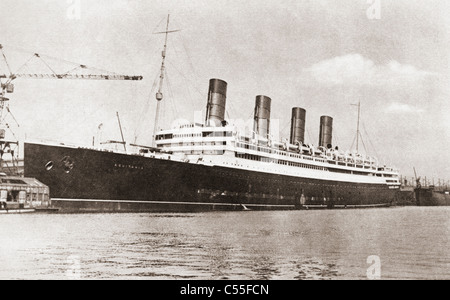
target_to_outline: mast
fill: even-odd
[[[360,128],[360,109],[361,103],[359,100],[358,105],[358,114],[357,129],[357,133],[356,148],[356,152],[359,153],[359,144]]]
[[[162,89],[164,81],[165,63],[167,50],[168,34],[175,31],[169,31],[169,29],[170,13],[167,18],[166,30],[163,32],[158,32],[160,33],[164,33],[165,35],[165,40],[164,47],[162,53],[162,61],[160,73],[160,79],[159,84],[158,91],[156,94],[157,105],[156,108],[156,112],[154,128],[153,141],[153,146],[156,146],[156,135],[158,131],[159,122],[160,114],[160,106],[162,99],[163,101],[164,96],[162,92]]]
[[[118,121],[118,123],[121,135],[123,145],[125,152],[127,151],[126,148],[126,142],[125,142],[123,133],[121,124],[119,114],[117,111],[116,113]]]
[[[356,137],[356,152],[359,153],[359,147],[360,129],[360,121],[361,105],[361,101],[358,101],[358,104],[350,104],[353,106],[357,106],[358,108],[357,128]],[[353,149],[353,145],[352,143],[352,147]],[[354,140],[353,141],[354,143]]]

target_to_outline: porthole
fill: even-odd
[[[53,161],[49,161],[45,166],[45,168],[48,172],[49,171],[54,167],[54,165]]]

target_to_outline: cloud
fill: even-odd
[[[424,112],[424,110],[405,103],[393,102],[395,103],[391,103],[385,110],[385,112],[389,113],[398,114],[396,113],[409,114],[413,114],[420,113]]]
[[[316,83],[328,85],[384,85],[388,84],[401,85],[416,83],[436,74],[429,72],[420,70],[413,66],[406,64],[402,64],[394,60],[391,61],[385,65],[376,65],[373,61],[358,54],[349,54],[336,57],[319,62],[303,70],[304,74]]]

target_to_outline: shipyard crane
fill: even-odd
[[[12,158],[13,169],[17,169],[16,163],[18,161],[16,156],[19,143],[18,141],[11,141],[5,140],[6,129],[9,129],[9,124],[5,123],[5,119],[10,114],[17,123],[9,108],[9,98],[6,96],[14,92],[14,81],[19,78],[30,79],[83,80],[114,80],[139,81],[143,79],[143,76],[124,75],[93,68],[86,65],[71,62],[36,53],[29,53],[30,57],[15,71],[13,71],[4,51],[4,45],[0,44],[0,58],[3,62],[4,70],[0,68],[0,170],[4,170],[3,154],[10,154]],[[45,68],[45,72],[26,72],[25,70],[30,64],[38,62]],[[58,69],[49,62],[57,62],[71,66]],[[6,169],[11,169],[7,164]]]

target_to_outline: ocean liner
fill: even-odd
[[[225,119],[227,96],[227,83],[219,79],[210,79],[207,103],[207,111],[204,123],[185,124],[166,130],[159,130],[157,126],[160,102],[164,99],[161,89],[164,77],[168,29],[167,21],[166,40],[163,53],[159,89],[156,95],[157,107],[153,146],[143,146],[121,142],[123,150],[109,150],[35,142],[24,142],[24,176],[35,178],[49,186],[53,206],[63,211],[81,212],[98,211],[124,212],[143,211],[200,211],[223,210],[278,210],[324,208],[349,208],[389,206],[395,202],[400,185],[398,173],[392,168],[379,164],[375,158],[353,152],[343,152],[333,145],[333,118],[324,115],[320,120],[319,144],[315,147],[304,142],[306,111],[299,107],[292,108],[290,139],[281,141],[273,138],[270,123],[272,99],[264,95],[256,96],[253,127],[250,133],[242,131]]]

